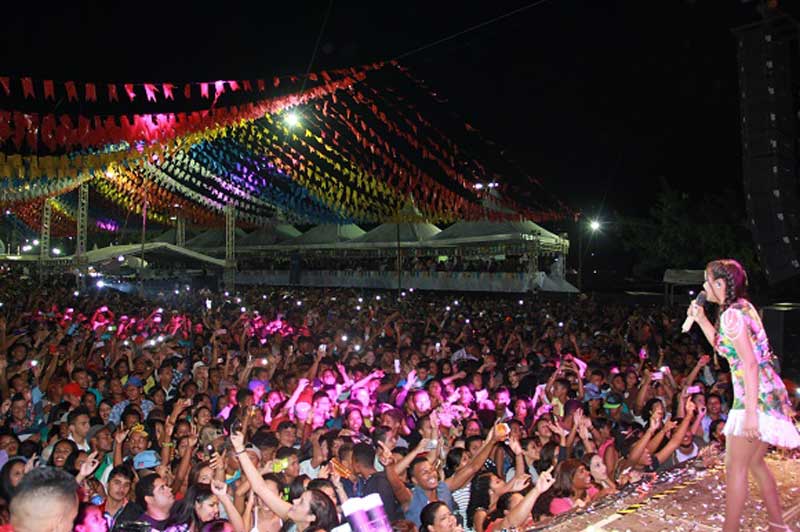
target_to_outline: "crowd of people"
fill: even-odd
[[[685,308],[599,304],[591,298],[547,299],[542,296],[453,295],[436,292],[363,292],[341,289],[302,290],[259,287],[236,293],[182,290],[149,301],[108,288],[77,290],[64,278],[41,283],[9,276],[0,281],[0,524],[17,532],[42,530],[289,531],[331,530],[344,521],[342,506],[348,499],[378,494],[393,529],[432,532],[519,530],[561,519],[690,459],[709,465],[725,450],[724,424],[735,397],[726,360],[716,357],[701,333],[681,334]],[[796,387],[788,382],[794,408],[798,406]]]
[[[293,269],[293,262],[299,269],[309,271],[339,271],[362,272],[371,271],[390,272],[397,271],[397,257],[357,256],[334,256],[327,254],[299,254],[294,262],[290,255],[249,256],[244,253],[236,260],[241,271],[253,270],[284,271]],[[405,273],[468,272],[507,273],[523,273],[528,271],[531,265],[526,255],[504,255],[486,257],[482,256],[467,257],[459,256],[436,256],[409,252],[402,260],[402,268]]]

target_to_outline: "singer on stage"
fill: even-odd
[[[734,390],[734,399],[724,430],[727,439],[726,466],[727,491],[724,532],[739,531],[740,520],[748,492],[748,470],[758,483],[767,510],[770,528],[775,531],[790,530],[784,523],[775,480],[764,459],[769,446],[792,448],[800,447],[800,435],[792,421],[792,415],[788,393],[773,366],[772,355],[766,333],[756,309],[746,298],[747,276],[741,265],[735,260],[725,259],[711,262],[706,266],[704,287],[707,301],[718,304],[719,308],[717,323],[713,325],[706,316],[702,305],[695,300],[686,312],[701,328],[709,342],[729,362]]]

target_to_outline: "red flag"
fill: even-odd
[[[165,99],[172,100],[174,100],[173,92],[174,86],[173,84],[165,83],[162,85],[162,89],[164,94]]]
[[[261,79],[259,79],[258,78],[257,83],[258,90],[262,92],[265,91],[265,80]]]
[[[275,88],[279,87],[280,83],[280,79],[278,77],[274,77],[273,81],[273,85]]]
[[[8,77],[0,77],[0,85],[4,88],[6,95],[10,95],[10,78]]]
[[[11,116],[10,112],[6,111],[0,111],[0,143],[5,142],[10,136],[12,132],[11,123],[10,125]]]
[[[54,151],[57,146],[55,134],[55,126],[56,128],[55,117],[53,114],[48,114],[43,116],[41,123],[41,140],[50,151]]]
[[[78,96],[76,87],[75,82],[71,81],[67,81],[65,84],[65,89],[68,97],[68,101],[78,101]]]
[[[228,81],[228,84],[231,90],[231,91],[235,92],[239,90],[239,86],[238,82],[234,80],[235,81]]]
[[[133,84],[124,84],[124,88],[128,96],[130,101],[134,100],[136,95],[135,94]]]
[[[201,92],[201,96],[204,98],[208,99],[209,97],[209,84],[207,83],[201,83],[200,86]]]
[[[96,87],[94,83],[86,83],[85,88],[85,101],[97,102]]]
[[[252,86],[249,80],[242,80],[243,90],[247,92],[251,92],[252,90]]]
[[[191,97],[191,85],[187,83],[184,87],[184,96],[186,99],[190,99]]]
[[[118,101],[118,97],[117,88],[115,84],[108,84],[107,86],[108,94],[108,98],[110,102],[116,102]]]
[[[29,77],[22,77],[21,80],[24,96],[26,98],[35,98],[34,88],[32,79]]]
[[[53,80],[44,80],[43,82],[44,98],[47,99],[54,100],[54,85]]]
[[[144,86],[145,91],[147,100],[155,102],[157,98],[156,97],[156,92],[158,91],[157,87],[153,84],[145,83]]]

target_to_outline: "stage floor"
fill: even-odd
[[[691,467],[659,480],[647,489],[640,489],[603,507],[575,516],[563,523],[553,524],[542,529],[557,531],[671,531],[721,531],[724,515],[725,486],[724,479],[724,467],[720,464],[709,469],[695,469]],[[800,532],[800,460],[769,456],[767,461],[775,476],[781,496],[785,519],[793,531]],[[751,477],[750,484],[751,497],[744,510],[741,531],[768,531],[766,513],[756,484]]]

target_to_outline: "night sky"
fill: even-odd
[[[663,176],[674,187],[700,196],[717,188],[741,188],[735,41],[730,28],[759,19],[754,2],[698,0],[628,1],[549,0],[486,26],[403,58],[402,62],[449,100],[452,110],[506,149],[504,153],[575,209],[603,216],[614,210],[633,215],[646,212]],[[265,77],[306,71],[329,3],[223,2],[172,3],[96,2],[104,7],[75,8],[76,3],[15,2],[13,7],[5,5],[1,31],[4,73],[42,78],[105,81],[174,81]],[[311,70],[350,66],[396,57],[532,2],[334,2]]]

